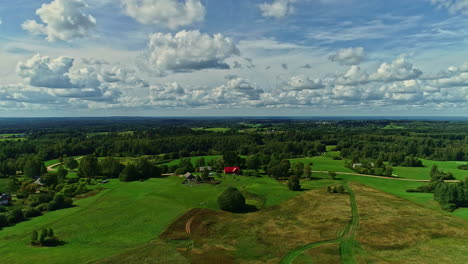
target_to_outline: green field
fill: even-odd
[[[405,178],[418,179],[429,180],[430,178],[429,173],[430,175],[430,170],[433,164],[435,164],[442,170],[446,172],[452,172],[455,177],[460,180],[464,180],[468,175],[468,170],[459,170],[457,167],[468,162],[450,161],[436,161],[421,159],[425,167],[394,167],[394,172],[398,177]]]
[[[236,186],[241,190],[264,196],[266,206],[280,203],[298,194],[290,191],[283,185],[270,178],[240,177],[234,178],[229,177],[219,186],[207,185],[187,186],[180,183],[184,180],[176,177],[160,179],[153,179],[143,182],[122,183],[113,179],[109,184],[103,185],[104,190],[92,197],[76,201],[76,206],[72,208],[51,212],[44,215],[0,231],[0,253],[3,262],[14,263],[37,263],[37,259],[44,263],[85,263],[116,254],[129,249],[137,247],[156,237],[176,218],[192,208],[217,208],[216,200],[218,195],[228,186]],[[43,228],[53,228],[55,232],[67,244],[54,248],[35,248],[28,245],[32,230],[39,230]]]
[[[290,159],[291,164],[293,164],[297,162],[301,162],[305,164],[312,162],[313,163],[312,168],[312,170],[317,171],[327,171],[346,172],[353,173],[354,171],[345,167],[344,165],[345,161],[343,160],[333,160],[333,159],[329,157],[333,155],[337,152],[329,152],[321,156],[302,158],[294,159]]]

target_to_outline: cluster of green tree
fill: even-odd
[[[466,178],[464,182],[445,182],[448,180],[455,180],[455,178],[451,172],[444,172],[438,169],[438,166],[434,164],[431,168],[430,173],[431,181],[428,185],[420,186],[415,189],[408,189],[407,192],[411,192],[434,193],[434,200],[438,202],[444,210],[452,211],[459,207],[464,207],[468,206],[468,178]]]
[[[64,243],[56,236],[55,235],[53,229],[43,229],[40,234],[35,230],[33,232],[31,238],[31,245],[35,246],[54,247]]]
[[[454,183],[440,182],[435,186],[434,191],[434,200],[440,203],[441,207],[445,210],[452,211],[459,207],[468,207],[468,178],[466,178],[464,182]]]
[[[465,164],[458,166],[458,169],[463,170],[468,170],[468,164]]]
[[[150,178],[154,178],[161,177],[161,169],[157,166],[151,162],[144,158],[140,158],[136,164],[128,164],[122,171],[119,176],[120,181],[129,182],[127,181],[145,180]]]
[[[380,157],[375,163],[369,161],[365,159],[363,159],[354,163],[352,161],[346,160],[345,163],[345,167],[346,167],[360,174],[371,175],[390,177],[393,177],[393,169],[391,165],[385,165],[382,159]]]

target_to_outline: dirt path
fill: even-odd
[[[340,252],[342,263],[355,263],[353,255],[353,248],[355,244],[354,238],[354,234],[358,228],[359,224],[359,214],[354,192],[347,184],[345,181],[343,185],[349,193],[351,206],[352,216],[350,221],[345,228],[337,232],[337,238],[333,240],[330,240],[313,243],[297,248],[290,252],[281,260],[280,264],[292,264],[296,257],[301,255],[308,250],[322,245],[327,244],[340,243]]]
[[[355,176],[368,177],[386,179],[403,181],[420,182],[430,182],[430,180],[423,180],[413,179],[399,178],[382,176],[370,175],[354,173],[338,172],[335,173],[338,175],[350,175]],[[328,171],[311,171],[314,173],[328,173]],[[445,180],[445,182],[461,182],[458,180]]]
[[[192,216],[186,223],[185,229],[187,234],[190,236],[191,236],[191,225],[194,219],[194,216]]]
[[[47,171],[55,171],[54,167],[58,166],[63,163],[58,162],[60,163],[53,164],[47,167]],[[81,157],[75,158],[75,160],[79,160],[83,158],[82,155]]]

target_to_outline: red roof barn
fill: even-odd
[[[240,174],[240,167],[225,167],[224,169],[224,173],[227,174]]]

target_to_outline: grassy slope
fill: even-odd
[[[191,245],[190,240],[194,241],[192,251],[186,251],[185,256],[193,263],[276,263],[291,250],[310,243],[333,239],[343,227],[350,212],[347,195],[329,194],[322,189],[310,192],[304,192],[299,196],[272,208],[249,214],[232,214],[215,211],[200,211],[193,219],[191,226],[191,237],[187,236],[185,226],[190,216],[185,215],[173,223],[163,234],[161,238],[182,252]],[[350,249],[355,255],[355,263],[466,263],[468,259],[466,253],[468,242],[468,227],[466,221],[434,211],[399,198],[356,183],[349,183],[356,194],[357,210],[359,217],[359,227],[356,231],[356,241]],[[295,263],[323,263],[339,263],[339,249],[336,244],[314,248],[313,252],[306,252]],[[140,257],[157,259],[160,253],[153,250],[143,250],[135,253]],[[111,262],[102,263],[128,263],[119,261],[120,257],[114,257]],[[130,258],[135,252],[129,254],[121,257]]]
[[[106,189],[95,196],[77,201],[75,207],[48,213],[44,215],[0,231],[0,253],[2,260],[11,263],[31,263],[39,261],[43,263],[84,263],[106,257],[141,245],[158,236],[168,224],[191,208],[217,208],[216,197],[230,184],[254,193],[266,195],[266,204],[270,205],[284,201],[296,195],[281,184],[271,179],[265,178],[258,178],[238,177],[238,180],[227,180],[219,186],[201,185],[191,187],[180,184],[183,179],[172,177],[163,179],[154,179],[144,182],[121,183],[114,180],[104,186]],[[28,245],[31,232],[44,228],[53,228],[56,234],[65,241],[66,245],[55,248],[33,248]]]

